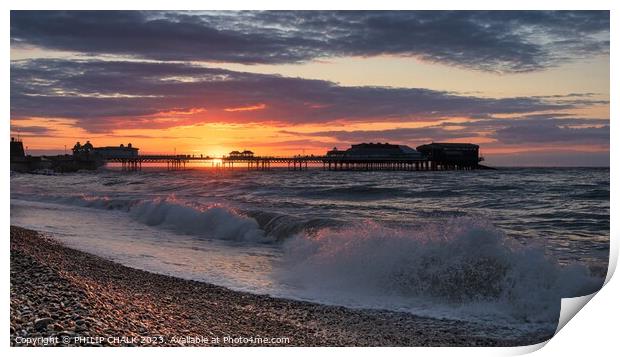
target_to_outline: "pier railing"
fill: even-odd
[[[123,170],[140,170],[143,163],[155,163],[166,164],[168,169],[173,170],[184,168],[188,162],[211,161],[215,158],[207,156],[198,156],[182,154],[180,155],[140,155],[133,157],[108,157],[104,159],[107,163],[120,163]]]
[[[477,163],[461,162],[463,163],[434,161],[424,156],[410,156],[406,155],[400,156],[319,156],[308,155],[310,156],[278,157],[269,156],[239,157],[235,156],[231,157],[224,157],[221,159],[223,164],[229,167],[234,167],[234,163],[241,163],[247,165],[249,169],[268,170],[274,164],[286,164],[289,169],[296,170],[304,170],[309,168],[310,164],[317,164],[325,170],[338,171],[342,170],[359,171],[372,171],[377,170],[394,171],[398,170],[402,171],[453,170],[470,170],[479,168]]]
[[[286,157],[276,156],[224,156],[220,158],[205,156],[183,155],[141,155],[134,157],[128,157],[106,158],[106,162],[120,163],[123,169],[132,170],[140,170],[143,163],[159,163],[166,164],[168,169],[173,170],[185,168],[188,162],[206,162],[211,161],[214,167],[223,168],[246,168],[250,170],[269,170],[275,167],[285,167],[291,170],[307,170],[312,167],[317,167],[330,171],[427,171],[450,170],[470,170],[483,168],[476,163],[456,163],[434,161],[422,156],[403,156],[399,157],[371,156],[318,156],[310,155]]]

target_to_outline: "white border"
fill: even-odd
[[[2,100],[5,117],[10,118],[9,104],[10,48],[10,9],[154,9],[211,9],[215,10],[238,9],[417,9],[421,10],[440,9],[537,9],[574,10],[597,9],[602,10],[611,9],[612,26],[611,37],[611,98],[618,98],[618,74],[616,57],[618,28],[618,2],[599,0],[577,1],[573,0],[555,1],[527,0],[513,1],[475,1],[441,0],[413,2],[390,0],[373,1],[363,0],[359,1],[317,0],[309,2],[294,2],[279,0],[263,0],[256,2],[233,0],[222,2],[209,2],[184,0],[166,1],[158,0],[129,2],[118,0],[111,0],[96,2],[71,1],[67,0],[43,1],[22,0],[2,2],[6,9],[1,14],[3,37],[6,42],[4,57],[7,62],[2,69],[4,81]],[[620,284],[616,279],[611,281],[555,337],[545,344],[520,348],[402,348],[379,349],[353,348],[342,349],[338,348],[308,348],[291,350],[291,348],[222,348],[206,350],[199,348],[176,348],[172,350],[165,348],[113,349],[114,353],[146,355],[161,355],[169,352],[190,355],[209,353],[226,354],[248,353],[262,355],[288,355],[292,353],[306,355],[319,353],[330,355],[345,353],[367,355],[378,353],[405,355],[417,354],[478,356],[483,355],[512,355],[530,352],[544,346],[537,354],[544,355],[606,354],[616,349],[618,305],[620,301]],[[9,252],[8,227],[10,223],[9,178],[7,169],[1,192],[2,214],[5,230],[2,288],[5,304],[1,312],[8,337],[9,313]],[[617,215],[613,204],[618,201],[617,187],[618,168],[611,165],[611,213],[612,261],[617,262],[618,247],[617,242],[618,222],[613,218]],[[82,349],[60,348],[41,350],[36,349],[14,348],[4,353],[31,355],[44,353],[51,355],[82,354],[86,352]],[[616,126],[611,124],[611,163],[620,146],[614,139],[620,139]],[[104,356],[110,354],[111,349],[89,349],[87,353]],[[8,165],[8,146],[0,146],[5,169]],[[0,125],[8,140],[10,120],[3,120]],[[618,112],[617,101],[611,101],[611,118]],[[5,340],[5,350],[9,342]]]
[[[130,2],[118,0],[84,2],[75,0],[58,0],[53,2],[42,0],[5,1],[8,9],[37,9],[41,10],[52,9],[92,9],[96,10],[105,9],[142,10],[181,10],[185,9],[200,10],[259,10],[263,9],[282,10],[350,10],[358,9],[371,10],[388,10],[392,9],[405,10],[598,10],[614,9],[614,0],[590,0],[586,1],[570,0],[506,0],[502,1],[480,0],[461,1],[457,0],[442,0],[414,2],[399,0],[384,0],[380,1],[366,0],[349,1],[343,0],[319,0],[311,1],[263,0],[259,2],[247,0],[230,0],[223,2],[212,2],[193,0],[177,0],[173,1],[157,0],[148,1],[144,0]]]

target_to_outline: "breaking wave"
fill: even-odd
[[[522,247],[488,223],[466,218],[455,218],[441,225],[430,224],[418,229],[393,229],[372,223],[340,230],[324,229],[313,235],[298,235],[284,243],[285,252],[283,266],[277,277],[289,284],[308,291],[331,296],[335,294],[354,297],[397,297],[404,301],[418,299],[456,305],[465,304],[498,308],[519,321],[534,322],[557,322],[561,298],[589,294],[600,288],[603,279],[592,276],[586,267],[578,264],[563,266],[545,255],[543,247]]]
[[[520,322],[556,322],[559,315],[561,298],[586,295],[602,287],[603,277],[592,275],[586,266],[577,263],[564,266],[545,254],[545,248],[531,244],[524,246],[487,222],[467,217],[447,218],[442,224],[428,223],[415,227],[393,228],[373,222],[350,223],[321,219],[307,219],[262,211],[242,212],[221,205],[201,206],[179,201],[172,197],[148,200],[92,197],[51,198],[47,196],[47,201],[93,208],[127,212],[132,219],[145,224],[193,236],[242,242],[267,243],[282,242],[282,259],[273,273],[277,282],[305,293],[290,297],[315,300],[327,303],[348,305],[351,300],[363,307],[392,308],[402,302],[401,306],[413,306],[421,302],[425,304],[453,306],[499,311]],[[383,305],[375,303],[384,300]]]
[[[201,236],[218,239],[254,242],[269,242],[280,241],[300,233],[306,233],[310,234],[323,228],[340,226],[345,224],[337,220],[314,218],[308,219],[282,214],[257,210],[244,212],[220,205],[205,206],[179,201],[172,195],[168,197],[149,200],[135,199],[112,199],[107,197],[80,195],[82,196],[64,197],[44,196],[44,200],[57,203],[98,209],[124,211],[129,213],[130,217],[139,222],[152,226],[170,229],[177,233]]]
[[[281,241],[300,233],[307,234],[312,234],[324,228],[334,228],[342,226],[346,223],[335,219],[311,218],[305,218],[283,214],[261,211],[250,211],[246,213],[258,222],[259,226],[270,236],[279,241]]]
[[[160,226],[170,228],[179,233],[202,236],[218,239],[254,242],[265,242],[270,241],[254,219],[240,214],[231,209],[215,205],[203,209],[190,207],[165,200],[143,201],[130,208],[130,215],[135,219],[150,226]]]
[[[274,241],[260,227],[256,220],[230,208],[219,205],[203,206],[186,204],[178,201],[172,196],[165,198],[149,200],[129,199],[110,199],[106,197],[93,197],[84,195],[79,197],[57,198],[47,198],[47,200],[57,203],[67,204],[99,209],[125,211],[135,220],[150,226],[155,226],[171,230],[177,233],[201,237],[234,241],[259,242],[267,242]]]

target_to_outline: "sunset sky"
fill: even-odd
[[[261,155],[323,154],[334,146],[343,149],[358,142],[387,142],[415,146],[433,141],[477,143],[488,165],[609,166],[609,11],[523,12],[480,11],[260,12],[144,12],[12,11],[11,16],[11,135],[21,137],[30,154],[60,153],[78,141],[90,140],[96,147],[130,142],[144,153],[177,153],[221,155],[233,150],[249,149]]]

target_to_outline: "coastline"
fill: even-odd
[[[31,230],[10,226],[11,262],[11,346],[55,345],[60,346],[74,345],[155,346],[471,346],[520,346],[538,343],[553,337],[549,335],[516,336],[512,339],[488,337],[496,328],[468,322],[420,317],[406,313],[338,307],[239,292],[206,283],[181,279],[130,268],[93,255],[69,248],[50,238]]]

